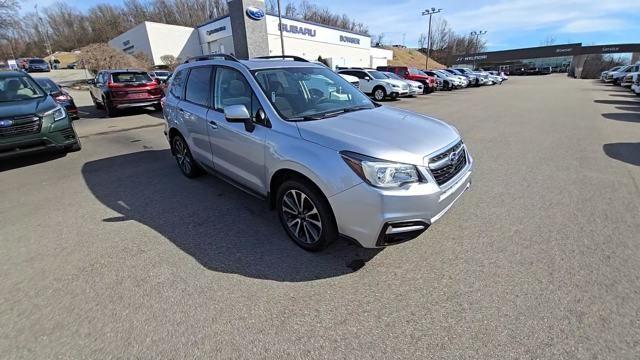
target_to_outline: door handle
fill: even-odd
[[[212,120],[208,122],[210,123],[209,124],[212,129],[218,129],[218,126],[216,122]]]

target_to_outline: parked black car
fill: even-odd
[[[45,60],[38,58],[29,58],[31,59],[27,59],[25,64],[26,68],[25,70],[28,72],[48,72],[51,70],[49,65]]]
[[[69,93],[49,78],[35,78],[36,82],[48,93],[53,97],[55,101],[66,109],[72,119],[79,119],[78,110],[73,98],[71,97]]]

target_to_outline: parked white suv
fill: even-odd
[[[382,105],[374,101],[329,69],[297,57],[238,60],[229,55],[216,54],[194,58],[179,66],[170,80],[163,109],[166,124],[165,133],[180,171],[191,179],[206,170],[248,192],[264,199],[277,211],[284,230],[296,244],[310,251],[320,250],[339,237],[353,239],[365,247],[385,247],[415,238],[446,213],[471,185],[473,161],[457,129],[432,117]]]
[[[358,68],[347,69],[339,70],[338,73],[354,76],[359,78],[360,90],[371,96],[377,101],[381,101],[387,98],[396,99],[397,97],[408,96],[410,91],[409,86],[405,81],[390,79],[380,71],[374,69]]]

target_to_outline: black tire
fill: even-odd
[[[281,223],[288,235],[297,245],[306,250],[314,252],[322,250],[338,238],[339,234],[333,213],[328,202],[320,190],[306,181],[294,179],[283,183],[277,191],[276,206]]]
[[[162,104],[155,104],[153,107],[155,111],[161,111],[159,112],[163,111],[163,109],[161,105]]]
[[[82,148],[80,140],[78,139],[75,144],[72,145],[68,148],[67,152],[76,152],[81,150]]]
[[[377,86],[373,88],[372,95],[375,101],[383,101],[387,96],[386,90],[381,86]]]
[[[391,100],[395,100],[398,99],[399,96],[398,93],[391,93],[389,96]]]
[[[115,117],[117,116],[119,112],[118,111],[109,101],[104,98],[103,99],[104,107],[106,111],[107,116],[111,118],[111,117]]]
[[[202,174],[202,170],[193,158],[187,143],[185,139],[180,135],[175,135],[171,141],[171,149],[179,168],[183,174],[188,178],[194,178],[199,176]]]
[[[102,104],[99,103],[93,95],[94,94],[90,93],[90,96],[93,103],[96,109],[100,110],[104,108]]]

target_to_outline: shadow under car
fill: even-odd
[[[282,228],[276,213],[269,210],[266,202],[252,196],[213,176],[204,176],[194,180],[187,179],[180,172],[169,150],[148,150],[87,162],[82,169],[82,174],[89,189],[100,202],[121,215],[102,220],[106,222],[135,221],[150,227],[209,270],[240,275],[253,278],[289,282],[301,282],[334,277],[354,272],[379,253],[380,249],[365,249],[344,240],[339,240],[320,253],[306,252],[293,243]]]

